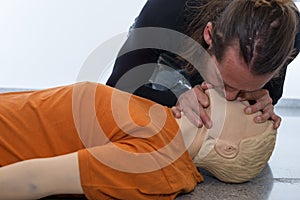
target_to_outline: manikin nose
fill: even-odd
[[[235,100],[237,97],[239,93],[238,89],[237,91],[225,91],[225,94],[226,100],[231,101]]]

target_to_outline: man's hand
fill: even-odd
[[[194,88],[184,93],[180,96],[176,105],[172,107],[172,109],[173,113],[176,118],[180,118],[181,116],[181,112],[183,112],[190,121],[196,126],[201,128],[204,124],[206,128],[211,128],[212,126],[212,122],[210,118],[205,109],[209,106],[209,97],[205,94],[205,90],[209,88],[208,87],[207,84],[202,84],[201,86],[199,85],[195,86]]]
[[[272,99],[269,94],[268,90],[264,89],[263,89],[251,92],[241,92],[239,95],[238,99],[241,100],[252,100],[256,101],[256,103],[245,108],[245,113],[248,114],[254,113],[262,110],[262,114],[256,117],[255,117],[254,121],[257,123],[262,123],[270,119],[274,121],[273,129],[277,129],[280,125],[281,121],[281,119],[279,116],[275,114],[274,110],[274,106],[272,104]]]

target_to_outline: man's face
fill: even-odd
[[[212,59],[217,66],[218,69],[224,84],[225,95],[227,100],[235,100],[240,92],[255,91],[260,89],[273,77],[274,73],[263,75],[253,75],[250,71],[248,66],[240,56],[238,47],[228,47],[221,62],[218,62],[215,56],[213,54]]]

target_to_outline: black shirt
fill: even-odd
[[[107,82],[107,85],[113,86],[125,91],[130,92],[142,97],[152,100],[156,102],[170,107],[175,105],[180,94],[177,94],[167,88],[163,89],[154,89],[153,83],[149,81],[154,73],[160,59],[161,58],[167,58],[162,60],[168,60],[168,58],[174,56],[168,52],[158,49],[144,48],[132,51],[130,51],[138,46],[139,41],[134,34],[130,34],[119,52],[129,52],[124,54],[122,53],[118,55],[112,73]],[[135,22],[132,28],[136,29],[146,27],[157,27],[170,29],[184,34],[187,26],[184,13],[186,0],[148,0]],[[286,74],[286,66],[282,68],[282,72],[280,76],[273,79],[264,86],[269,92],[274,104],[275,105],[282,96],[284,82]],[[182,74],[188,81],[192,87],[203,82],[203,79],[199,73],[196,73],[192,75],[182,72]],[[293,58],[295,58],[300,49],[300,26],[298,26],[298,32],[296,36],[295,45],[296,50]],[[175,63],[171,67],[179,70],[182,69],[180,65]],[[142,66],[144,64],[148,64],[147,67],[143,67],[139,70],[138,66]],[[299,19],[299,13],[297,13],[298,17]]]

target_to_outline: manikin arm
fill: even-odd
[[[33,159],[20,162],[3,167],[0,168],[0,199],[6,200],[13,199],[36,199],[55,194],[84,194],[80,183],[80,179],[77,153],[72,153],[65,155],[49,158]]]

